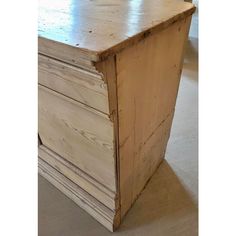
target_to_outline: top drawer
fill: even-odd
[[[100,75],[91,73],[81,69],[45,56],[39,54],[39,84],[43,85],[62,94],[91,107],[104,113],[109,114],[109,110],[108,95],[107,86]]]

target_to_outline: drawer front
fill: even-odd
[[[58,154],[110,189],[115,191],[115,161],[113,123],[109,120],[108,116],[62,95],[43,86],[39,85],[39,134],[43,145],[44,145]]]
[[[38,60],[39,70],[39,84],[43,85],[66,96],[74,99],[80,102],[98,110],[104,113],[109,114],[108,96],[107,85],[103,80],[101,75],[92,73],[56,60],[47,57],[40,54]]]

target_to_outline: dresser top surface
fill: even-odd
[[[183,1],[173,0],[83,0],[39,0],[39,13],[38,34],[41,41],[39,43],[39,50],[40,52],[41,42],[45,43],[51,41],[58,46],[62,45],[73,48],[84,55],[88,60],[97,61],[110,55],[130,45],[148,35],[153,31],[165,28],[170,24],[193,13],[195,9],[194,5]]]

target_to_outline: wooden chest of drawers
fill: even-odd
[[[114,1],[102,0],[92,1],[86,0],[82,1],[62,0],[52,1],[40,0],[39,23],[39,136],[39,172],[69,197],[111,231],[118,227],[121,221],[148,181],[164,157],[166,147],[170,132],[178,89],[182,66],[184,45],[187,38],[192,13],[196,10],[192,4],[177,1],[153,0],[146,1],[138,0],[125,1],[119,0]]]

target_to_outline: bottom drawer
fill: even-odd
[[[39,134],[42,144],[75,165],[86,173],[91,176],[111,190],[116,191],[115,157],[114,146],[113,124],[109,119],[109,117],[82,104],[66,97],[43,86],[39,85]]]

